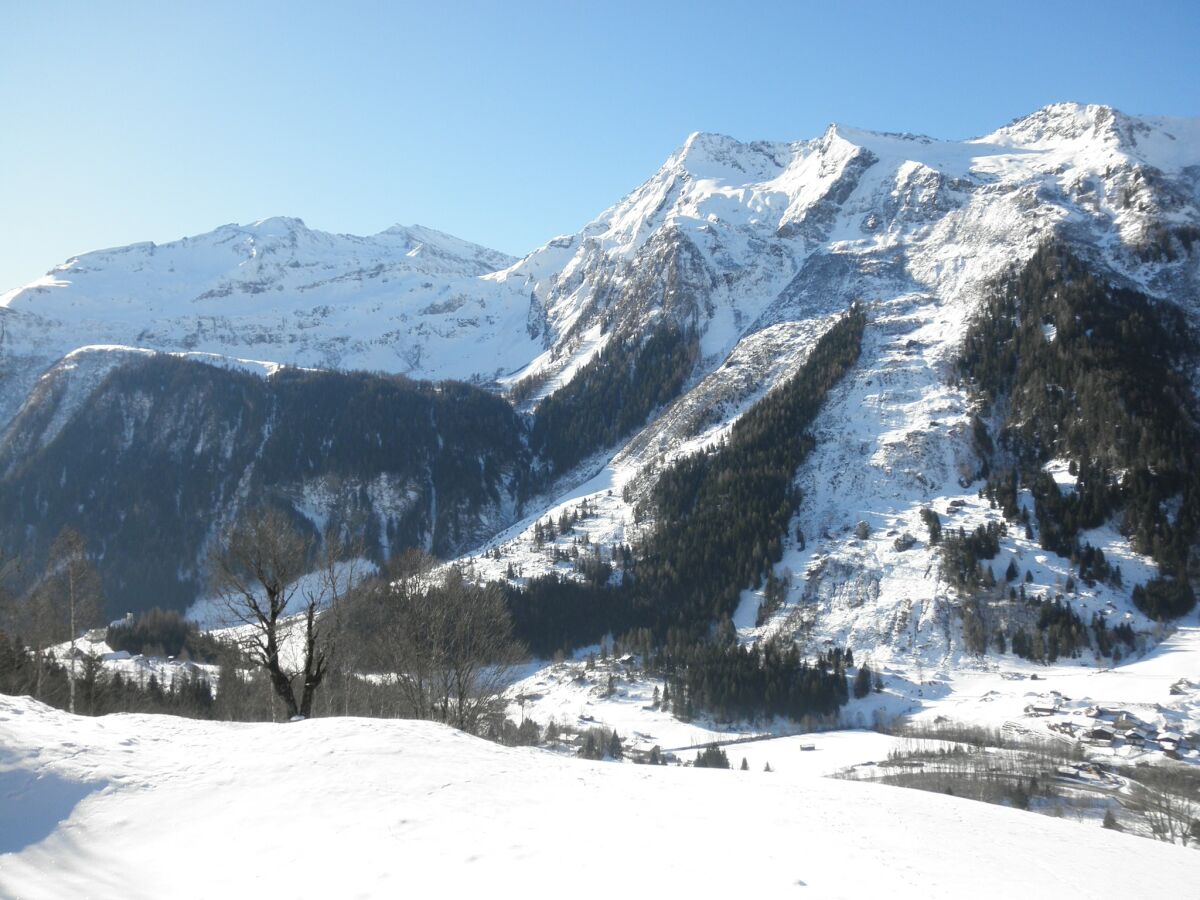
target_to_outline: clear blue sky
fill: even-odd
[[[1200,116],[1200,2],[867,2],[526,2],[316,3],[0,0],[0,290],[26,282],[75,253],[140,240],[167,241],[233,221],[294,214],[325,230],[373,233],[396,222],[426,224],[517,254],[581,225],[646,178],[691,130],[720,131],[742,139],[796,139],[817,136],[830,121],[952,138],[978,135],[1055,100],[1100,101],[1134,113]]]

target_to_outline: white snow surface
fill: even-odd
[[[527,893],[531,884],[568,886],[573,896],[602,897],[631,885],[646,895],[862,897],[882,893],[892,897],[1122,896],[1152,885],[1159,894],[1187,896],[1200,869],[1195,851],[1060,820],[929,793],[818,778],[806,772],[718,771],[587,762],[529,749],[506,749],[430,723],[329,718],[277,725],[208,723],[139,714],[77,719],[24,698],[0,698],[0,894],[32,900],[70,896],[114,898],[290,896],[300,898]]]

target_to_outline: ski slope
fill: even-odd
[[[73,718],[24,698],[0,697],[0,896],[25,898],[322,897],[464,896],[476,891],[507,896],[559,889],[573,896],[658,895],[854,898],[885,892],[889,897],[1117,896],[1152,885],[1159,894],[1186,896],[1200,875],[1200,853],[1064,821],[927,793],[818,778],[804,774],[699,770],[585,762],[529,749],[506,749],[430,723],[344,719],[314,720],[284,725],[204,723],[163,717],[122,715],[95,719]]]

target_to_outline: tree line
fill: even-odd
[[[107,669],[97,655],[83,652],[56,659],[49,647],[72,639],[97,622],[102,607],[94,569],[78,535],[69,534],[48,572],[33,590],[20,590],[8,579],[0,596],[0,692],[31,695],[52,705],[92,716],[117,711],[166,712],[194,717],[255,721],[326,715],[362,715],[427,718],[473,732],[505,733],[503,693],[515,663],[528,653],[512,636],[511,618],[498,585],[472,585],[456,569],[439,570],[435,559],[418,551],[407,551],[379,572],[364,566],[359,548],[333,533],[316,540],[285,508],[252,508],[219,537],[212,556],[213,588],[233,629],[205,635],[173,611],[157,610],[109,626],[105,634],[115,648],[169,653],[216,665],[215,683],[208,670],[180,660],[165,673],[131,676]]]
[[[554,574],[533,579],[522,587],[507,585],[505,593],[517,636],[535,652],[545,655],[596,642],[607,634],[619,634],[621,645],[641,654],[650,670],[670,678],[679,699],[664,698],[678,714],[689,716],[701,713],[749,718],[774,715],[822,716],[846,701],[845,672],[824,661],[809,662],[779,646],[740,650],[717,635],[730,633],[729,619],[743,589],[761,585],[782,555],[782,542],[801,496],[794,486],[795,474],[814,444],[807,432],[830,390],[859,359],[866,312],[856,304],[822,336],[796,374],[753,406],[734,425],[728,437],[715,447],[676,460],[659,475],[648,505],[641,513],[655,518],[649,534],[623,558],[621,578],[618,583],[584,583]]]
[[[41,570],[57,532],[68,526],[80,531],[94,553],[106,595],[122,604],[106,611],[113,616],[158,606],[183,610],[208,589],[203,553],[212,537],[212,521],[242,506],[280,505],[317,482],[327,499],[321,517],[361,538],[365,553],[376,562],[416,545],[449,556],[474,538],[482,512],[523,498],[532,466],[524,421],[503,398],[477,387],[453,382],[434,384],[390,375],[284,369],[269,378],[157,354],[113,369],[50,440],[43,441],[53,404],[31,405],[13,424],[0,445],[0,545],[28,559],[28,574]],[[409,502],[387,502],[390,487],[412,492]]]
[[[530,432],[530,446],[555,474],[565,471],[586,457],[612,445],[644,425],[652,412],[676,397],[693,370],[700,354],[697,332],[670,322],[659,325],[644,338],[636,335],[623,339],[615,338],[575,374],[567,384],[537,404]]]
[[[1134,601],[1150,618],[1173,618],[1191,611],[1196,601],[1189,581],[1198,575],[1200,528],[1200,437],[1196,401],[1185,372],[1197,359],[1197,337],[1181,309],[1173,303],[1156,301],[1135,289],[1107,284],[1060,243],[1050,242],[996,288],[970,326],[957,368],[988,410],[999,410],[998,446],[984,449],[991,493],[1010,520],[1017,517],[1015,496],[1018,484],[1029,488],[1035,498],[1039,540],[1045,547],[1071,559],[1098,562],[1079,542],[1078,534],[1119,514],[1121,528],[1138,551],[1154,557],[1162,577],[1134,591]],[[1065,495],[1043,467],[1052,458],[1068,459],[1077,489]],[[1115,574],[1095,565],[1086,577]]]

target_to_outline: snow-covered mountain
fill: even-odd
[[[3,295],[4,359],[34,350],[44,355],[92,344],[122,344],[166,350],[196,350],[297,365],[366,368],[432,378],[488,379],[521,368],[562,370],[599,349],[601,332],[636,330],[663,313],[699,321],[707,357],[722,357],[746,334],[820,304],[835,308],[846,294],[884,295],[898,284],[953,293],[1004,266],[1053,227],[1079,230],[1102,247],[1119,271],[1167,290],[1179,280],[1194,287],[1194,262],[1148,268],[1136,255],[1165,231],[1185,235],[1198,226],[1197,121],[1135,118],[1104,107],[1059,103],[976,140],[961,142],[869,132],[834,124],[819,139],[789,143],[743,143],[718,134],[692,134],[651,178],[574,235],[556,238],[519,261],[427,228],[398,226],[367,238],[310,231],[298,218],[272,218],[246,226],[231,225],[165,245],[139,244],[75,256],[34,283]]]
[[[67,261],[28,286],[0,295],[0,372],[25,386],[30,372],[84,345],[112,345],[246,357],[299,366],[377,370],[435,378],[490,378],[521,365],[536,347],[525,333],[529,298],[477,287],[478,277],[514,263],[510,257],[428,228],[396,226],[368,238],[309,230],[299,218],[270,218],[246,226],[230,225],[163,245],[145,243],[87,253]],[[0,415],[16,411],[4,404]]]
[[[808,540],[788,539],[780,567],[792,590],[772,621],[755,628],[762,593],[747,591],[736,621],[747,636],[776,632],[807,635],[814,647],[830,641],[941,661],[962,657],[960,601],[942,577],[936,550],[923,540],[902,549],[904,535],[924,536],[919,510],[927,506],[967,530],[1000,518],[978,494],[978,457],[970,429],[977,401],[952,372],[971,317],[998,277],[1026,260],[1052,235],[1066,242],[1113,282],[1131,284],[1200,316],[1200,256],[1193,250],[1200,228],[1200,123],[1194,120],[1136,119],[1107,108],[1061,103],[974,141],[950,142],[832,126],[819,140],[787,145],[742,144],[721,136],[693,135],[651,180],[583,231],[563,272],[613,272],[553,286],[542,302],[563,338],[535,364],[571,373],[572,355],[595,353],[605,335],[664,314],[690,315],[701,330],[705,359],[689,390],[614,455],[600,454],[595,478],[497,539],[474,565],[497,577],[512,563],[525,577],[563,569],[555,556],[576,538],[538,547],[532,521],[578,508],[584,498],[595,515],[580,525],[591,547],[634,541],[647,530],[633,508],[666,462],[722,437],[735,417],[800,365],[831,314],[857,298],[870,303],[872,319],[859,365],[831,397],[815,427],[818,445],[797,479],[805,498],[795,524]],[[1014,534],[995,570],[1012,560],[1050,597],[1062,590],[1073,564]],[[1147,629],[1150,623],[1129,605],[1128,586],[1119,592],[1101,586],[1074,599],[1085,621],[1094,612]],[[1111,528],[1088,538],[1141,581],[1153,575],[1154,567]],[[567,289],[589,296],[592,305],[566,303]],[[579,310],[584,326],[554,311]],[[650,277],[663,281],[657,293],[641,288]],[[592,280],[605,288],[587,295]]]
[[[104,364],[59,363],[71,351],[98,344],[321,368],[362,368],[432,379],[455,378],[508,388],[522,413],[580,376],[589,362],[671,324],[695,339],[697,360],[674,397],[637,425],[509,507],[510,519],[473,561],[481,577],[560,570],[553,546],[534,542],[533,523],[589,500],[593,514],[582,527],[602,553],[645,532],[633,509],[665,462],[723,437],[739,414],[798,368],[829,321],[855,299],[866,303],[871,315],[861,360],[820,414],[815,452],[797,476],[806,497],[795,524],[808,540],[788,539],[779,571],[790,570],[790,595],[763,628],[945,659],[958,653],[956,602],[928,545],[895,550],[897,536],[920,533],[920,508],[955,509],[956,524],[980,524],[995,514],[979,498],[971,424],[976,400],[950,376],[970,319],[995,281],[1054,236],[1106,277],[1183,307],[1193,323],[1200,317],[1200,120],[1131,117],[1107,107],[1057,103],[976,140],[952,141],[831,126],[817,139],[788,143],[744,143],[722,135],[692,134],[653,176],[574,235],[559,237],[517,261],[426,229],[391,229],[368,239],[314,232],[295,219],[272,219],[159,246],[145,244],[75,257],[35,283],[0,297],[0,416],[6,420],[51,394],[37,382],[55,364],[56,427],[87,406]],[[1052,590],[1070,564],[1014,537],[1004,549]],[[1133,570],[1153,571],[1114,530],[1095,538]],[[1127,592],[1102,589],[1084,604],[1133,617]],[[737,624],[753,635],[760,595],[748,591]]]

